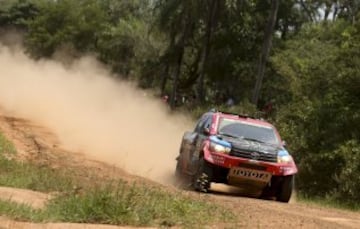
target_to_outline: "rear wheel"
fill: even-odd
[[[191,181],[189,176],[183,172],[182,163],[180,156],[176,159],[177,161],[175,171],[175,176],[174,185],[180,188],[185,189],[189,189],[189,188],[191,185]]]
[[[179,155],[176,159],[177,161],[175,171],[175,177],[179,179],[183,176],[182,171],[181,160]]]
[[[282,202],[289,202],[294,186],[294,177],[295,176],[291,175],[283,178],[282,182],[280,183],[278,192],[276,196],[276,200]]]
[[[210,188],[210,185],[212,180],[213,172],[212,166],[202,158],[199,161],[199,163],[197,171],[193,179],[193,187],[198,191],[207,193]]]

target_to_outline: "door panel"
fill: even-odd
[[[189,175],[194,174],[197,170],[198,162],[200,157],[200,153],[202,150],[204,140],[208,138],[208,133],[205,133],[205,127],[210,127],[212,120],[212,115],[206,114],[200,118],[195,127],[194,131],[190,132],[190,131],[184,133],[182,144],[182,165],[185,173],[188,173]]]

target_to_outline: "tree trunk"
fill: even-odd
[[[187,38],[189,30],[189,26],[188,22],[190,21],[190,15],[188,15],[187,7],[185,6],[184,5],[184,10],[183,12],[185,16],[184,19],[184,23],[183,28],[182,35],[179,42],[178,43],[175,48],[178,49],[178,53],[176,63],[175,71],[173,79],[173,84],[172,91],[170,99],[170,108],[173,109],[176,107],[177,95],[177,90],[179,78],[181,72],[181,68],[183,60],[184,51],[185,47],[185,42]]]
[[[167,61],[166,66],[164,72],[162,76],[160,87],[160,91],[161,91],[160,93],[162,97],[165,93],[165,89],[167,81],[169,74],[169,64]]]
[[[173,80],[173,85],[172,92],[170,100],[170,105],[171,109],[174,109],[176,105],[177,96],[177,92],[178,80],[180,75],[182,62],[183,58],[184,50],[184,44],[185,36],[184,36],[181,38],[180,45],[179,49],[180,48],[178,57],[177,62],[176,68]]]
[[[324,18],[325,21],[327,21],[330,14],[331,8],[332,8],[332,4],[328,3],[325,3]]]
[[[170,100],[170,106],[172,110],[176,107],[177,95],[177,91],[178,83],[181,72],[181,67],[183,62],[183,58],[185,49],[185,43],[193,28],[193,16],[191,10],[190,10],[192,6],[190,1],[188,2],[184,2],[183,9],[183,24],[182,35],[179,42],[178,43],[177,47],[179,51],[178,52],[178,56],[177,56],[175,72],[173,79],[173,85],[172,92]]]
[[[215,27],[216,21],[215,23],[217,10],[218,8],[219,0],[211,0],[211,3],[209,12],[209,16],[207,22],[206,30],[205,35],[204,48],[203,50],[199,68],[199,76],[197,88],[197,99],[199,103],[203,102],[205,97],[204,88],[205,69],[210,51],[211,38],[213,33],[213,28]]]
[[[288,18],[285,18],[284,20],[284,24],[282,28],[281,34],[281,38],[282,40],[286,40],[287,38],[287,37],[289,26]]]
[[[332,18],[332,21],[335,21],[337,17],[339,11],[339,7],[338,3],[335,3],[334,10]]]
[[[187,78],[180,82],[179,83],[179,87],[183,89],[188,89],[198,82],[199,74],[199,65],[203,51],[202,53],[202,50],[199,50],[194,61],[193,62],[190,68],[190,70]]]
[[[279,1],[281,0],[272,0],[271,3],[271,10],[265,31],[264,42],[262,48],[261,54],[259,59],[257,73],[257,77],[255,87],[253,92],[252,101],[253,104],[257,105],[264,75],[265,71],[266,64],[272,43],[272,39],[278,10],[279,6]]]
[[[303,8],[308,16],[309,20],[312,22],[314,22],[313,13],[309,9],[304,1],[305,0],[300,0],[300,3]]]
[[[165,59],[166,64],[163,76],[162,77],[160,87],[162,97],[164,95],[167,82],[168,78],[169,80],[170,70],[170,62],[169,57],[166,57],[166,61]],[[170,43],[169,50],[173,50],[174,49],[175,39],[175,34],[172,34]]]

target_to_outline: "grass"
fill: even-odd
[[[179,192],[170,192],[157,188],[152,188],[142,185],[131,185],[121,182],[116,185],[114,185],[92,189],[81,195],[72,195],[55,199],[49,204],[47,212],[49,217],[59,221],[86,223],[99,223],[119,225],[148,226],[171,226],[178,225],[187,226],[208,224],[210,222],[220,222],[230,220],[233,216],[230,212],[220,207],[202,200],[196,200],[190,197],[186,197]]]
[[[73,180],[68,176],[67,176],[65,171],[55,170],[49,167],[45,166],[40,167],[34,164],[28,163],[20,162],[13,160],[6,159],[5,157],[0,156],[0,186],[5,186],[12,187],[29,189],[37,191],[47,192],[56,191],[65,191],[70,190],[73,186]]]
[[[333,208],[354,211],[360,211],[360,203],[354,202],[346,202],[338,200],[328,197],[311,197],[304,195],[298,193],[296,197],[299,202],[302,202],[308,204],[314,204],[322,207]]]
[[[45,192],[58,191],[58,195],[50,201],[44,209],[36,210],[26,205],[4,200],[0,201],[0,214],[18,220],[36,222],[58,222],[91,223],[119,225],[148,226],[168,227],[172,226],[199,227],[219,222],[232,222],[235,217],[229,210],[209,202],[199,195],[199,198],[186,196],[181,191],[171,191],[142,184],[130,184],[123,181],[110,181],[104,185],[89,185],[87,189],[73,190],[74,186],[80,186],[72,173],[52,169],[48,167],[10,159],[6,155],[16,153],[15,147],[0,133],[0,186],[23,188]]]
[[[199,225],[208,225],[212,223],[227,222],[234,222],[235,216],[226,209],[203,200],[195,200],[180,193],[181,192],[172,193],[156,188],[150,188],[143,185],[131,185],[121,182],[114,186],[99,187],[89,190],[82,194],[71,194],[61,195],[50,201],[46,208],[41,210],[36,210],[24,204],[19,204],[9,201],[0,201],[0,215],[5,215],[13,219],[25,221],[40,222],[58,222],[89,223],[119,225],[146,226],[152,226],[169,227],[173,226],[192,227],[199,227]]]
[[[5,186],[12,187],[29,189],[37,191],[47,192],[56,191],[63,191],[70,190],[73,186],[74,181],[70,176],[66,175],[67,171],[56,170],[44,165],[40,166],[32,163],[17,161],[7,156],[11,155],[16,154],[16,150],[12,143],[10,142],[0,133],[0,186]]]
[[[29,206],[24,204],[20,204],[13,202],[4,200],[0,200],[0,215],[6,215],[6,216],[16,220],[22,221],[26,220],[31,221],[35,219],[33,218],[39,216],[40,211],[39,210],[35,210]]]
[[[6,154],[15,154],[16,152],[16,150],[13,144],[5,138],[5,137],[1,132],[0,134],[0,156]]]

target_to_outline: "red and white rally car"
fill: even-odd
[[[294,176],[297,172],[297,167],[292,157],[285,148],[285,145],[275,127],[264,120],[252,118],[247,116],[216,111],[211,111],[202,115],[194,130],[185,133],[182,140],[179,156],[177,158],[176,177],[190,177],[192,185],[197,191],[208,192],[211,182],[222,183],[237,186],[262,193],[262,197],[275,197],[276,201],[289,202],[293,190],[294,182]]]

